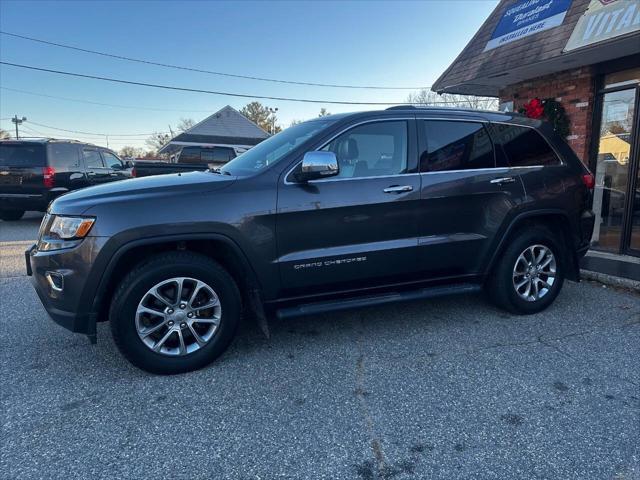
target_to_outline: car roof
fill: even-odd
[[[96,146],[96,145],[85,142],[69,139],[46,138],[44,137],[22,137],[18,139],[11,138],[9,139],[1,139],[0,143],[5,144],[16,144],[33,143],[37,144],[60,143],[71,143],[79,145],[84,145],[93,147],[98,148],[103,148],[109,150],[108,148]]]

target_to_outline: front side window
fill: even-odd
[[[108,168],[118,170],[123,170],[123,165],[119,158],[115,155],[107,151],[102,151],[102,155],[106,164]]]
[[[501,146],[510,166],[517,167],[561,165],[561,162],[547,141],[535,129],[526,127],[502,124],[493,124],[494,139],[496,144]]]
[[[86,149],[82,151],[83,153],[85,165],[87,169],[92,168],[104,168],[104,164],[98,150]]]
[[[407,173],[407,121],[387,121],[367,124],[355,127],[337,137],[321,149],[335,153],[339,167],[338,178],[352,178],[393,175]]]
[[[421,172],[440,172],[444,171],[495,168],[493,145],[486,129],[481,123],[450,121],[428,120],[421,123],[426,138],[427,150],[420,156],[420,164]]]
[[[286,129],[278,134],[267,139],[232,160],[219,170],[223,173],[232,175],[247,176],[254,175],[265,168],[278,162],[285,158],[291,151],[317,134],[333,123],[335,119],[328,119],[324,120],[314,120],[295,125]]]

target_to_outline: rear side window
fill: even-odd
[[[61,144],[51,143],[53,144],[49,144],[49,155],[50,165],[59,170],[63,171],[76,170],[80,170],[80,156],[79,147],[76,145],[59,143]]]
[[[87,169],[96,168],[104,168],[104,165],[102,159],[98,150],[90,150],[84,149],[83,153],[85,165]]]
[[[25,167],[42,167],[46,166],[46,161],[45,146],[42,144],[28,143],[0,143],[0,166]]]
[[[427,150],[423,152],[420,158],[421,172],[434,172],[491,168],[495,168],[495,160],[493,146],[487,131],[482,123],[432,120],[422,121],[422,126],[426,140]]]
[[[226,163],[236,157],[233,148],[219,147],[215,147],[213,148],[205,148],[201,150],[201,161],[204,163]]]
[[[198,147],[184,147],[181,152],[178,159],[178,163],[201,163],[200,153],[201,149]]]
[[[532,128],[511,125],[499,124],[493,124],[494,139],[497,146],[501,147],[509,165],[513,167],[544,166],[561,165],[561,162],[549,144],[542,136],[539,132]]]

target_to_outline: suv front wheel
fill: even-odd
[[[520,230],[511,240],[509,245],[503,252],[486,286],[489,295],[497,305],[511,312],[518,314],[531,314],[539,312],[551,305],[561,290],[565,276],[563,250],[562,245],[551,231],[541,226],[533,226],[526,229]]]
[[[205,256],[188,252],[174,252],[159,255],[135,268],[125,277],[113,298],[110,311],[111,330],[116,344],[127,359],[137,366],[152,373],[169,374],[182,373],[203,367],[223,353],[232,341],[239,323],[241,304],[239,291],[231,275],[216,262]]]

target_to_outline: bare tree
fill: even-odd
[[[177,126],[177,129],[182,132],[184,132],[192,128],[196,123],[193,119],[189,118],[181,118]]]
[[[446,93],[440,94],[427,89],[423,89],[408,96],[407,102],[421,106],[434,106],[453,107],[474,109],[487,110],[498,110],[498,99],[494,97],[483,97],[470,95],[450,94]]]
[[[160,149],[171,140],[170,134],[161,132],[154,132],[145,142],[148,147],[155,152],[156,152]]]
[[[331,115],[331,113],[327,111],[327,109],[323,107],[320,111],[318,117],[322,117],[324,116]]]
[[[144,151],[143,149],[131,146],[124,146],[124,147],[120,149],[119,153],[121,157],[129,157],[134,158],[143,156],[145,152]]]

